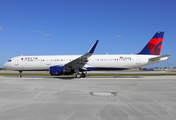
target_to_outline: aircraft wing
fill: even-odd
[[[92,55],[97,45],[99,40],[97,40],[90,49],[87,53],[72,61],[64,65],[65,68],[72,69],[79,69],[83,68],[84,65],[88,62],[88,58]]]
[[[157,56],[159,57],[150,58],[149,61],[153,62],[154,61],[158,61],[162,58],[164,58],[171,55],[172,54],[165,54],[167,55]]]

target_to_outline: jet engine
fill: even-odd
[[[51,66],[49,69],[50,75],[56,76],[61,75],[70,75],[74,73],[74,71],[69,69],[67,69],[62,66]]]

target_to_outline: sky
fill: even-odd
[[[148,66],[155,67],[176,67],[176,1],[174,0],[1,0],[0,3],[0,68],[2,68],[4,63],[13,57],[23,55],[81,55],[86,53],[97,39],[99,42],[95,50],[94,54],[135,54],[141,51],[143,48],[153,36],[156,32],[161,31],[165,32],[161,51],[160,55],[172,54],[167,61]]]

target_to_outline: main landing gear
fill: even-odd
[[[82,78],[86,77],[86,73],[82,72],[83,73],[77,73],[76,76],[78,78]]]
[[[19,77],[18,75],[19,78],[22,77],[21,73],[22,75],[22,71],[19,71]]]

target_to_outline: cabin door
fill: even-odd
[[[141,58],[142,57],[138,56],[136,58],[136,64],[141,64]]]
[[[19,60],[17,58],[15,61],[15,66],[18,66],[19,64]]]
[[[47,57],[46,61],[46,65],[50,65],[51,64],[51,60],[50,57]]]

